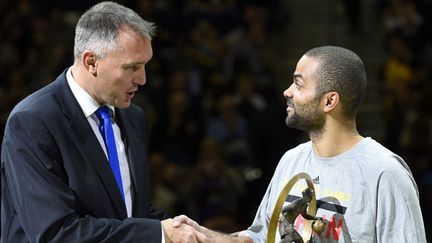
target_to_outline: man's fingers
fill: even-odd
[[[177,217],[177,219],[169,219],[161,221],[163,228],[166,242],[182,242],[195,243],[208,242],[205,235],[199,232],[193,227],[185,223],[191,221],[186,215],[182,217]],[[178,224],[179,223],[178,227],[174,227],[174,223],[176,220]]]
[[[172,222],[172,226],[177,228],[178,227],[184,222],[182,221],[184,221],[186,220],[182,217],[185,215],[182,215],[174,217]]]
[[[186,216],[187,215],[180,215],[175,217],[174,218],[172,224],[173,227],[180,227],[181,224],[186,224],[192,227],[199,232],[200,228],[199,224],[194,221]]]
[[[196,239],[197,239],[199,243],[206,242],[207,242],[207,237],[205,235],[198,231],[196,231]]]
[[[202,233],[196,230],[191,226],[184,223],[178,228],[177,229],[184,231],[185,239],[187,239],[187,242],[192,243],[208,243],[207,237]]]
[[[186,234],[192,233],[191,234],[193,235],[189,235],[189,239],[188,242],[195,242],[195,241],[199,243],[208,243],[210,242],[208,237],[201,231],[201,228],[199,224],[185,215],[179,215],[172,219],[171,226],[180,230],[184,230],[184,232],[190,232]]]

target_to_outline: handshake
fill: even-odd
[[[252,243],[251,237],[243,236],[232,236],[207,229],[206,227],[200,225],[185,215],[175,216],[173,219],[166,219],[161,222],[163,229],[165,240],[166,243],[216,243],[220,242],[229,243]]]

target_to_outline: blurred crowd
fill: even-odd
[[[305,139],[302,133],[285,127],[285,102],[281,87],[289,86],[290,76],[278,81],[274,64],[281,61],[280,49],[289,47],[275,44],[287,28],[291,28],[289,12],[281,0],[258,1],[226,0],[211,1],[197,0],[179,1],[157,0],[124,0],[119,2],[134,9],[145,19],[157,23],[157,34],[153,41],[154,57],[147,67],[147,82],[133,101],[145,110],[149,118],[151,131],[149,159],[151,163],[154,204],[173,215],[185,214],[214,229],[229,232],[237,231],[249,225],[277,163],[283,153]],[[380,91],[383,97],[387,131],[386,141],[380,141],[405,159],[411,167],[419,186],[426,222],[430,225],[432,198],[431,142],[432,138],[431,85],[432,55],[429,1],[381,0],[376,5],[384,35],[383,46],[387,57],[380,70]],[[81,13],[97,1],[37,0],[17,0],[13,1],[0,1],[0,96],[0,132],[1,138],[9,112],[16,103],[33,91],[51,82],[66,68],[72,64],[74,27]],[[348,19],[357,27],[359,15],[348,11]]]
[[[385,143],[387,147],[399,154],[407,161],[413,173],[419,187],[423,213],[429,238],[431,237],[432,213],[432,173],[432,110],[430,106],[432,102],[432,31],[430,27],[432,23],[432,2],[428,1],[388,0],[380,0],[378,6],[378,11],[381,21],[384,39],[382,44],[386,54],[386,60],[382,65],[379,76],[380,84],[380,91],[383,96],[385,118],[387,127]]]

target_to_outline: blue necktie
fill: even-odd
[[[99,130],[104,140],[108,155],[109,163],[116,180],[118,186],[120,191],[124,200],[124,193],[122,184],[122,180],[119,165],[119,161],[116,146],[115,140],[110,114],[110,109],[105,106],[100,106],[96,112],[96,114],[100,122],[99,125]]]

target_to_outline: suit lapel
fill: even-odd
[[[81,109],[72,92],[67,84],[65,72],[56,80],[59,88],[58,91],[59,95],[58,99],[62,107],[62,111],[69,121],[68,127],[70,132],[76,139],[77,146],[91,164],[95,170],[99,181],[103,184],[110,199],[120,218],[126,218],[127,216],[125,205],[117,185],[106,157],[87,119]]]
[[[143,134],[137,134],[137,127],[132,119],[130,115],[127,111],[129,109],[116,109],[116,112],[120,128],[123,134],[124,140],[126,146],[131,178],[132,189],[133,195],[133,210],[134,214],[139,214],[143,213],[139,211],[141,205],[136,204],[142,203],[145,196],[140,192],[146,191],[147,187],[145,183],[145,173],[149,169],[145,167],[146,163],[143,161],[146,157],[146,147],[142,138]],[[140,215],[133,215],[138,216]]]

